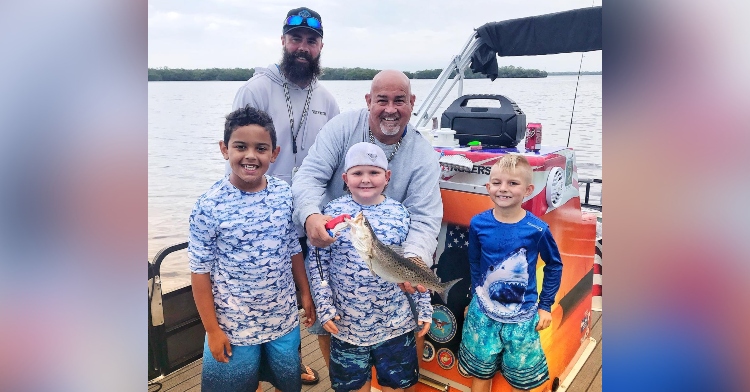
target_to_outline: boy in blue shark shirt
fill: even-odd
[[[305,272],[301,248],[292,221],[292,196],[290,187],[285,181],[266,175],[269,165],[280,153],[272,120],[265,112],[246,106],[227,115],[220,149],[231,168],[231,173],[216,183],[198,199],[190,217],[190,230],[188,250],[193,294],[206,334],[202,370],[202,391],[255,391],[261,375],[281,391],[301,391],[301,383],[298,347],[300,341],[299,320],[295,291],[295,283],[300,290],[303,307],[307,316],[304,324],[309,327],[315,319],[314,309]]]
[[[489,195],[495,206],[490,210],[481,213],[472,218],[469,229],[469,259],[473,296],[466,315],[458,358],[458,365],[473,378],[471,392],[490,391],[491,381],[496,372],[501,372],[514,391],[531,390],[549,379],[547,363],[540,341],[538,331],[549,327],[552,321],[551,308],[560,285],[563,266],[558,248],[547,224],[521,207],[523,200],[533,192],[532,169],[528,161],[521,155],[507,154],[497,161],[491,169],[489,181],[486,186]],[[543,283],[541,294],[537,294],[536,266],[539,255],[545,263]]]
[[[433,319],[429,293],[406,294],[394,283],[389,282],[371,272],[352,244],[349,230],[344,230],[330,247],[311,252],[308,264],[308,271],[321,326],[331,334],[330,377],[333,391],[370,391],[371,368],[375,366],[379,383],[384,391],[402,390],[413,387],[418,382],[418,361],[414,330],[419,327],[419,336],[425,336]],[[407,237],[410,221],[409,213],[402,204],[382,194],[391,176],[384,150],[374,144],[361,142],[352,146],[346,153],[342,177],[349,193],[329,202],[323,211],[325,215],[338,216],[344,214],[355,215],[361,211],[370,223],[378,239],[386,245],[400,245]],[[418,322],[416,322],[406,295],[412,296],[418,311]]]

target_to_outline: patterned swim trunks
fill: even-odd
[[[458,358],[458,364],[467,373],[472,376],[483,379],[491,379],[499,370],[510,385],[518,389],[528,390],[541,385],[550,378],[546,358],[542,349],[539,334],[535,329],[539,319],[538,313],[530,320],[520,323],[502,323],[488,317],[480,310],[475,297],[470,303],[468,313],[463,325],[463,333]]]

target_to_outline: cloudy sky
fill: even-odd
[[[299,1],[251,0],[148,0],[149,67],[192,68],[252,68],[278,62],[281,51],[281,29],[288,10],[304,5],[320,13],[325,33],[322,65],[328,67],[394,68],[407,71],[441,68],[447,66],[452,57],[460,52],[475,28],[485,23],[599,5],[602,0],[463,0],[399,1],[313,0]],[[498,58],[499,66],[509,65],[553,71],[577,71],[581,60],[581,53],[556,55]],[[582,67],[583,71],[601,71],[601,51],[584,53]]]

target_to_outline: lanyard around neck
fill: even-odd
[[[296,139],[301,129],[303,123],[305,123],[308,111],[314,84],[315,80],[312,80],[308,88],[308,92],[306,100],[304,106],[301,119],[295,133],[294,126],[294,115],[290,95],[288,86],[285,80],[283,84],[288,112],[290,123],[290,130],[292,138],[292,149],[294,154],[298,153],[297,152],[297,146]]]

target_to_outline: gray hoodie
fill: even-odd
[[[240,87],[234,99],[232,111],[249,104],[258,109],[264,110],[272,117],[277,136],[277,144],[281,149],[279,156],[275,162],[270,165],[268,174],[283,180],[291,185],[291,174],[294,167],[301,165],[322,126],[329,120],[339,114],[340,110],[334,98],[321,84],[316,81],[304,89],[289,81],[281,74],[277,65],[273,64],[267,68],[256,67],[253,77]],[[302,118],[302,114],[309,88],[313,90],[306,121],[302,126],[297,136],[298,153],[293,155],[292,142],[292,137],[286,99],[283,86],[284,81],[287,82],[294,115],[295,132]],[[231,170],[227,164],[225,173],[229,174]]]

